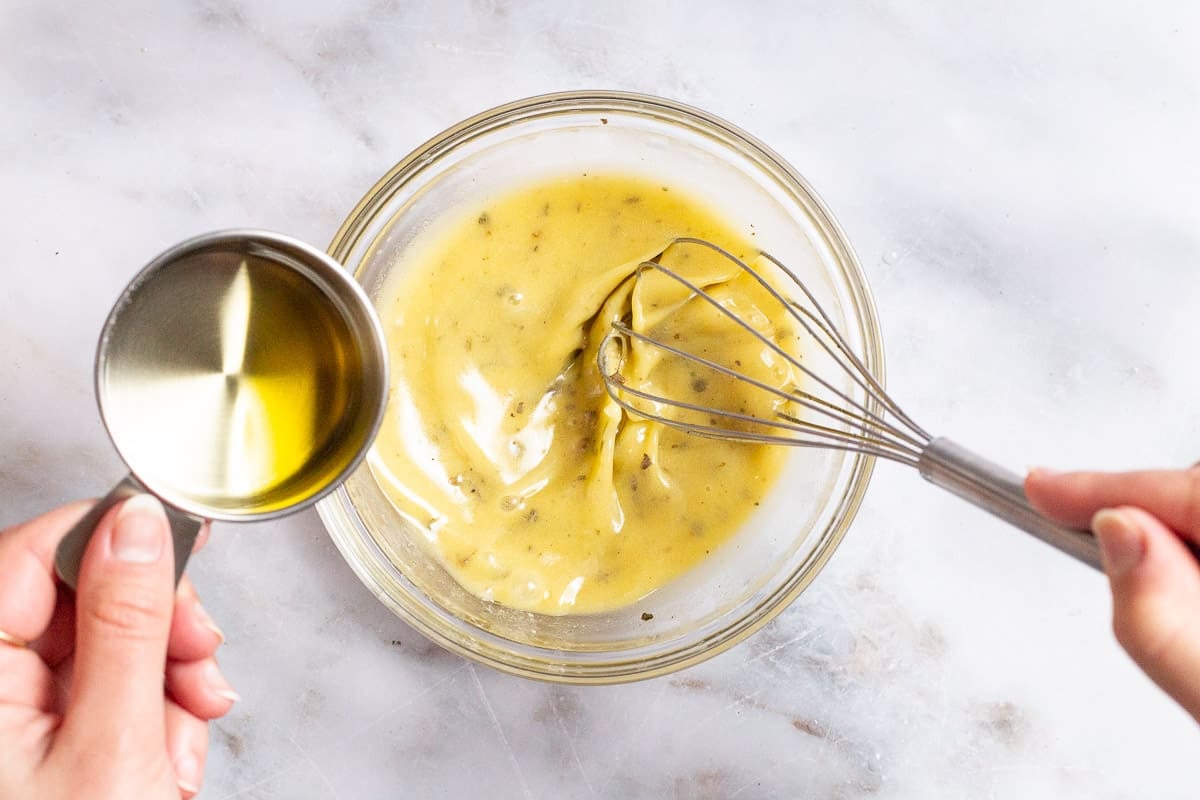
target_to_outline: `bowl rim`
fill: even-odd
[[[885,383],[884,351],[876,306],[863,269],[842,227],[808,181],[777,152],[738,126],[694,106],[644,93],[610,90],[581,90],[534,95],[486,109],[442,131],[412,150],[378,180],[349,213],[329,244],[328,254],[349,270],[344,263],[395,190],[446,152],[489,131],[532,116],[545,117],[577,111],[600,112],[604,108],[671,121],[681,117],[723,140],[733,140],[742,152],[800,196],[843,272],[863,339],[863,362],[883,387]],[[810,585],[834,554],[858,513],[874,470],[875,457],[850,453],[851,467],[839,502],[830,509],[831,519],[824,539],[803,567],[792,572],[769,594],[714,635],[675,648],[650,660],[621,658],[617,652],[610,661],[569,664],[480,647],[478,637],[453,637],[440,623],[449,613],[426,615],[402,603],[385,590],[368,567],[346,550],[344,513],[354,508],[344,485],[316,505],[323,524],[344,558],[361,581],[394,613],[431,640],[454,653],[514,675],[551,682],[577,684],[610,684],[654,678],[700,663],[740,643],[774,619]]]

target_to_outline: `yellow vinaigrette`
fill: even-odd
[[[368,463],[396,508],[423,529],[440,560],[463,587],[485,600],[544,614],[601,612],[633,603],[709,556],[744,522],[779,475],[784,449],[696,437],[624,414],[606,393],[596,363],[596,350],[614,319],[627,318],[637,328],[780,385],[795,384],[791,368],[762,343],[739,331],[713,308],[655,271],[636,275],[639,262],[656,256],[678,235],[708,239],[744,256],[754,248],[704,208],[672,188],[629,176],[588,174],[540,182],[478,208],[424,251],[412,269],[393,275],[379,305],[389,340],[392,386],[386,417]],[[741,384],[636,350],[627,367],[645,389],[770,416],[778,404],[749,394]],[[776,307],[762,288],[728,262],[694,248],[670,248],[662,258],[771,338],[787,339],[759,309]]]

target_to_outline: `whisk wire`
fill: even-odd
[[[691,244],[705,247],[725,257],[750,276],[785,308],[793,319],[803,327],[816,342],[854,382],[882,405],[917,436],[909,441],[916,446],[923,446],[931,437],[899,407],[855,354],[823,307],[806,284],[786,265],[766,251],[759,251],[759,255],[765,258],[791,279],[792,283],[803,293],[811,308],[786,297],[759,272],[742,259],[712,242],[694,237],[676,237],[673,244]],[[842,399],[853,404],[877,423],[890,428],[890,432],[903,437],[903,433],[864,406],[842,393],[834,391]],[[788,354],[772,347],[787,359]],[[814,331],[812,325],[816,326],[820,332]]]
[[[767,251],[758,251],[761,255],[789,277],[805,296],[824,322],[822,329],[844,357],[850,362],[852,368],[846,370],[859,385],[873,396],[892,414],[918,436],[923,444],[933,437],[903,410],[886,391],[841,335],[824,309],[809,289],[792,270]],[[778,298],[783,297],[746,263],[734,257],[761,285]],[[788,306],[796,311],[812,316],[810,308],[799,306],[793,302],[788,302]],[[704,241],[695,239],[696,244]]]
[[[608,338],[617,333],[661,349],[796,403],[837,423],[850,426],[852,433],[790,416],[800,432],[818,437],[818,441],[835,441],[849,449],[855,449],[906,463],[915,463],[930,436],[898,408],[854,353],[811,292],[789,268],[767,253],[760,253],[791,278],[815,309],[816,313],[786,297],[746,262],[714,243],[690,237],[678,237],[671,244],[692,244],[708,248],[737,265],[778,301],[788,314],[855,384],[901,423],[897,426],[868,405],[835,386],[763,334],[696,284],[655,259],[641,263],[637,271],[655,270],[680,284],[750,335],[757,338],[790,365],[840,401],[844,406],[799,389],[787,391],[752,379],[741,373],[616,323]],[[668,398],[653,396],[644,399],[679,408],[684,406]],[[724,431],[724,438],[748,438],[743,431]],[[619,394],[606,379],[609,394],[620,403]],[[748,421],[770,426],[771,422],[752,416]],[[712,412],[721,410],[700,406],[692,410]],[[643,397],[643,392],[634,392],[626,383],[623,390]]]
[[[793,435],[780,435],[750,431],[736,431],[728,427],[675,420],[668,421],[672,427],[703,437],[762,443],[857,452],[873,455],[916,466],[918,457],[888,441],[856,436],[828,427],[801,421],[785,413],[775,420],[765,420],[751,415],[703,406],[671,398],[624,384],[622,391],[641,399],[679,409],[688,410],[731,421],[740,421],[798,434],[822,433],[821,437],[804,438]],[[609,394],[623,409],[636,416],[646,416],[646,411],[630,403],[609,387]]]
[[[887,423],[849,395],[837,388],[805,365],[801,363],[776,343],[765,337],[740,317],[695,284],[668,267],[653,261],[649,261],[639,265],[639,271],[655,270],[673,279],[692,291],[694,295],[710,304],[721,314],[751,335],[757,337],[765,345],[815,382],[870,419],[875,424],[886,426]],[[650,337],[639,337],[644,341],[664,349],[669,349],[666,344]],[[697,361],[698,357],[686,351],[676,350],[676,354],[688,360]],[[729,371],[734,377],[745,378],[741,374]],[[816,334],[809,330],[810,336],[817,338]]]
[[[751,385],[781,399],[796,403],[836,422],[854,427],[859,433],[850,433],[811,421],[804,421],[792,415],[780,412],[777,419],[769,419],[680,400],[644,390],[620,381],[624,392],[660,405],[753,424],[803,433],[816,433],[825,439],[834,439],[845,444],[858,442],[887,451],[889,457],[914,463],[919,452],[899,443],[874,435],[868,421],[828,401],[804,391],[789,391],[746,375],[721,364],[641,333],[620,322],[613,322],[613,329],[617,333],[654,346],[690,362]],[[675,426],[698,432],[702,428],[709,428],[723,438],[751,438],[751,432],[736,431],[679,420],[670,420]],[[645,416],[645,410],[627,403],[609,387],[609,395],[627,410]],[[607,359],[601,354],[601,366],[607,374]]]

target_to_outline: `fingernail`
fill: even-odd
[[[215,634],[219,639],[222,645],[226,642],[226,638],[222,630],[216,624],[208,614],[204,607],[197,602],[196,607],[199,622],[202,626]]]
[[[1145,551],[1145,543],[1140,527],[1125,512],[1115,509],[1102,509],[1093,516],[1091,526],[1101,545],[1102,557],[1106,571],[1111,576],[1120,576],[1129,573],[1141,562]]]
[[[1028,475],[1042,477],[1051,477],[1062,473],[1058,470],[1039,466],[1030,466],[1027,471]]]
[[[116,516],[111,543],[112,553],[117,560],[128,563],[145,564],[157,562],[164,553],[168,527],[164,510],[158,500],[151,495],[139,494],[125,501]]]
[[[177,778],[176,782],[179,789],[186,794],[195,795],[199,793],[200,770],[199,763],[195,755],[189,751],[184,753],[176,759],[173,766]]]
[[[215,661],[210,661],[206,668],[206,681],[215,694],[223,698],[235,703],[241,700],[240,695],[235,691],[225,678],[221,672]]]

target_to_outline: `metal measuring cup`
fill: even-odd
[[[56,553],[56,570],[65,583],[76,587],[81,559],[97,522],[109,507],[138,492],[150,492],[163,501],[171,525],[178,581],[204,520],[250,521],[274,518],[311,505],[338,485],[361,461],[380,425],[387,396],[387,360],[383,329],[362,287],[330,256],[296,239],[259,230],[231,230],[197,236],[165,251],[138,273],[120,296],[103,327],[96,356],[95,389],[103,423],[130,473],[65,535]]]

